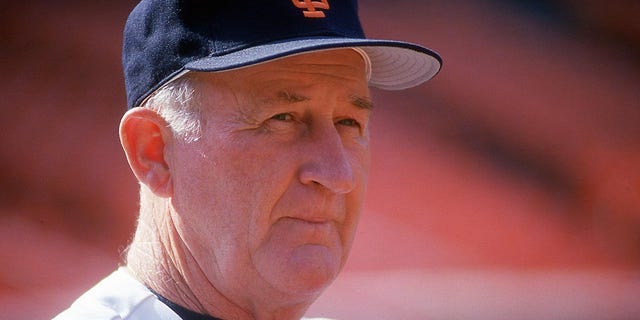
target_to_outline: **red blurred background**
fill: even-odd
[[[309,315],[353,319],[640,319],[640,15],[640,1],[558,1],[472,0],[408,1],[360,0],[361,17],[368,36],[401,39],[424,44],[439,51],[446,60],[442,72],[430,83],[404,92],[374,92],[377,105],[373,122],[373,166],[365,210],[351,259],[339,279],[310,310]],[[121,29],[134,1],[107,2],[26,0],[3,5],[0,14],[0,65],[3,75],[0,132],[0,319],[47,319],[59,312],[90,286],[117,267],[134,227],[137,207],[137,186],[118,144],[117,126],[126,106],[120,62]]]

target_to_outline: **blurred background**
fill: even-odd
[[[350,261],[337,281],[309,311],[309,315],[351,319],[640,319],[640,2],[581,0],[532,1],[500,0],[360,0],[360,11],[367,36],[408,40],[436,49],[445,60],[443,71],[430,83],[404,92],[373,91],[376,104],[372,130],[373,164],[365,210]],[[104,276],[116,269],[136,223],[138,187],[118,143],[117,126],[126,106],[120,62],[121,30],[134,1],[22,1],[2,4],[0,12],[0,68],[2,72],[0,134],[0,294],[0,319],[49,319]]]

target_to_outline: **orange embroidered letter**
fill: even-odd
[[[316,9],[323,9],[327,10],[330,8],[329,5],[328,0],[292,0],[293,4],[298,8],[305,9],[303,12],[304,16],[308,18],[324,18],[325,16],[324,12]]]

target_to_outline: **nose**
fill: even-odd
[[[355,186],[355,180],[352,161],[354,161],[350,156],[344,145],[341,136],[333,125],[329,128],[319,130],[308,138],[304,150],[304,154],[305,161],[300,169],[299,178],[302,183],[306,185],[318,185],[336,194],[345,194],[351,192]]]

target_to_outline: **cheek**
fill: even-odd
[[[356,180],[356,186],[352,192],[345,196],[345,210],[346,214],[344,223],[340,231],[345,252],[345,255],[347,255],[351,247],[361,215],[367,188],[370,164],[370,152],[367,144],[357,150],[358,152],[353,153],[352,166]]]
[[[212,237],[224,238],[228,241],[244,242],[243,246],[256,247],[260,239],[264,237],[269,224],[271,211],[277,201],[286,190],[292,178],[292,164],[286,162],[287,158],[277,159],[271,150],[248,145],[233,141],[226,140],[213,143],[214,147],[204,149],[198,156],[185,158],[182,169],[178,171],[176,186],[176,201],[192,218],[189,224],[198,229],[201,238]],[[215,235],[211,230],[217,230]]]
[[[356,189],[346,197],[346,206],[345,210],[346,214],[345,219],[340,231],[342,242],[345,252],[345,256],[347,255],[352,245],[361,214],[364,200],[365,188],[366,184],[362,184],[362,186]]]
[[[256,202],[249,196],[255,196],[246,180],[248,172],[239,172],[240,166],[246,171],[249,165],[242,165],[235,160],[233,153],[223,159],[212,148],[197,148],[191,147],[182,149],[179,158],[172,169],[172,175],[174,190],[172,201],[176,217],[174,218],[178,231],[186,244],[195,255],[204,262],[209,259],[211,254],[222,256],[226,255],[233,256],[233,250],[241,251],[246,247],[246,237],[251,219],[249,203]]]

